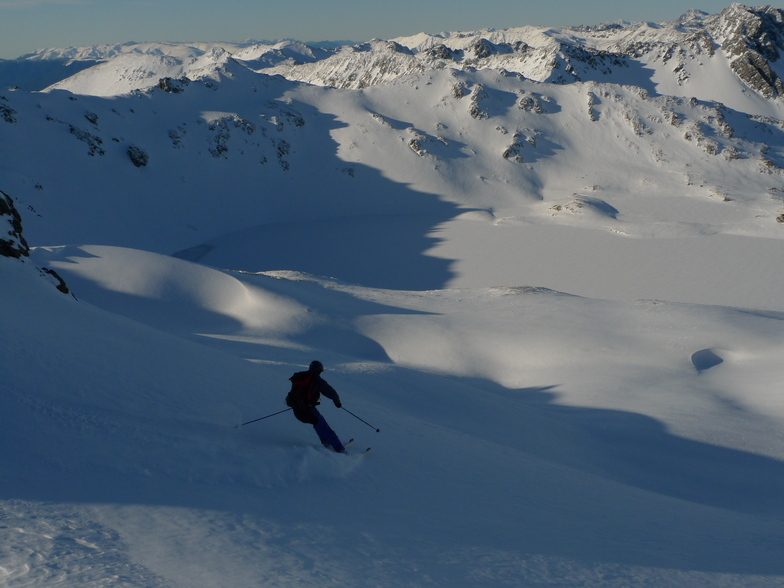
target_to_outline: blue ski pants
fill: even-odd
[[[333,430],[329,426],[324,418],[315,407],[304,409],[294,409],[293,411],[296,418],[302,422],[313,425],[314,428],[322,444],[330,446],[338,453],[344,452],[345,448]]]

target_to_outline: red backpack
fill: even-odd
[[[292,387],[286,398],[286,405],[292,408],[301,410],[312,407],[318,404],[319,394],[316,390],[315,394],[313,389],[316,382],[317,374],[309,371],[302,371],[294,374],[289,378],[292,383]]]

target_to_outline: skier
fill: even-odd
[[[296,418],[301,422],[313,425],[315,430],[324,446],[332,448],[335,452],[344,453],[345,447],[316,408],[321,394],[333,401],[334,405],[338,408],[342,406],[339,396],[335,389],[322,378],[320,374],[324,371],[324,365],[319,361],[311,361],[308,371],[298,372],[291,376],[292,388],[286,398],[286,404],[291,407]]]

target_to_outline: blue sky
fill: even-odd
[[[692,7],[715,14],[730,4],[730,0],[660,0],[656,2],[631,2],[619,0],[406,0],[383,1],[361,0],[5,0],[0,0],[0,59],[12,59],[40,48],[78,46],[131,41],[237,41],[249,39],[269,40],[292,38],[304,41],[337,40],[365,41],[374,38],[391,38],[422,32],[434,32],[535,25],[554,26],[597,23],[619,19],[658,21],[673,20]]]

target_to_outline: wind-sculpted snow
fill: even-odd
[[[310,323],[306,309],[297,304],[245,285],[234,278],[207,267],[170,257],[134,250],[118,250],[97,246],[38,248],[33,253],[33,260],[64,272],[84,294],[100,298],[102,306],[118,306],[125,309],[123,302],[129,299],[135,300],[133,318],[142,322],[152,322],[156,325],[165,324],[178,331],[194,333],[240,329],[247,329],[273,336],[281,331],[294,332]]]

